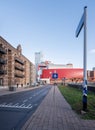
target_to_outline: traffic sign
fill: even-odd
[[[58,73],[53,73],[52,76],[53,79],[57,79],[58,77]]]

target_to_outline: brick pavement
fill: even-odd
[[[60,90],[56,87],[58,86],[53,86],[46,97],[44,99],[36,111],[25,124],[22,129],[23,130],[95,130],[95,120],[91,121],[92,120],[86,120],[80,119],[80,117],[72,110],[70,106],[66,101],[59,91]]]

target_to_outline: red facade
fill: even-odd
[[[65,68],[63,69],[43,69],[42,72],[41,78],[48,78],[52,79],[52,74],[54,73],[58,73],[58,79],[63,79],[64,77],[68,79],[75,78],[83,78],[83,69],[78,68],[80,69],[76,68],[71,68],[67,69],[69,68]]]

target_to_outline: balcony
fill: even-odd
[[[0,70],[0,75],[7,74],[7,71],[5,70]]]
[[[24,65],[24,62],[18,58],[16,57],[15,56],[15,61],[23,65]]]
[[[24,78],[24,75],[22,74],[15,74],[15,77],[22,78]]]
[[[0,47],[0,53],[2,54],[6,54],[6,50],[4,48]]]
[[[19,66],[15,66],[16,71],[17,70],[24,71],[24,68]]]
[[[6,64],[7,62],[7,60],[2,59],[1,57],[0,60],[0,64]]]

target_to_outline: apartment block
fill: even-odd
[[[21,45],[18,45],[17,48],[15,48],[10,44],[2,37],[0,35],[0,86],[3,87],[13,86],[22,87],[29,85],[31,85],[34,81],[35,83],[35,65],[28,59],[22,54],[22,50]]]

